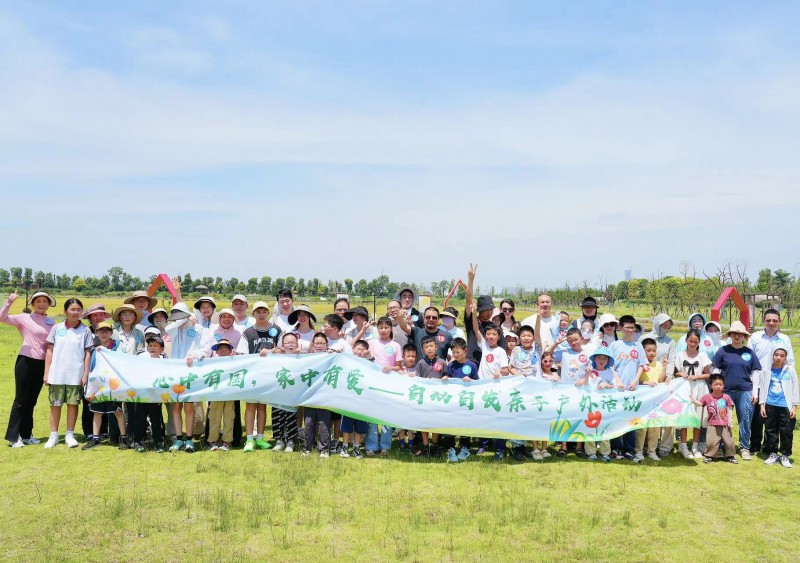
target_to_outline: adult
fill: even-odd
[[[509,332],[515,332],[519,329],[519,324],[516,320],[513,314],[515,310],[515,305],[513,300],[506,298],[501,301],[500,306],[500,313],[491,318],[493,322],[501,327],[504,333]]]
[[[402,309],[399,301],[395,300],[390,300],[387,305],[387,316],[391,319],[392,325],[392,339],[402,347],[408,343],[408,335],[400,327],[399,321],[401,316],[403,316]]]
[[[688,329],[694,329],[701,333],[701,349],[704,347],[706,338],[705,325],[706,327],[706,318],[701,312],[693,312],[687,320]],[[683,353],[686,349],[686,335],[684,334],[679,340],[676,346],[676,353]]]
[[[97,303],[90,306],[83,314],[82,318],[89,321],[90,330],[94,336],[94,346],[100,346],[100,339],[95,335],[97,325],[102,322],[111,318],[111,314],[107,311],[102,303]]]
[[[288,322],[295,326],[294,332],[299,336],[299,345],[301,352],[306,352],[310,349],[314,334],[316,333],[312,322],[316,322],[316,318],[307,305],[303,304],[295,308],[288,318]]]
[[[575,320],[571,323],[571,327],[580,328],[584,321],[590,321],[593,323],[595,331],[599,328],[598,313],[598,307],[596,299],[590,296],[585,296],[580,305],[582,313],[581,317]]]
[[[346,319],[353,322],[353,327],[348,331],[344,331],[344,338],[352,348],[357,340],[362,339],[368,341],[378,337],[377,328],[369,322],[370,315],[367,309],[362,306],[358,306],[349,310],[345,314]]]
[[[418,295],[414,289],[409,287],[404,287],[399,290],[394,299],[400,302],[401,307],[405,312],[411,323],[420,328],[425,324],[421,314],[415,307],[418,299]]]
[[[760,378],[770,379],[774,351],[778,348],[783,348],[787,351],[786,365],[792,368],[795,366],[793,349],[790,338],[780,331],[781,323],[780,313],[775,309],[771,308],[765,311],[763,317],[765,328],[752,334],[749,344],[755,353],[761,366]],[[751,424],[750,447],[751,454],[756,454],[761,450],[765,421],[761,414],[760,408],[754,408]],[[759,398],[759,390],[761,386],[754,381],[753,398],[754,405]]]
[[[56,305],[55,299],[48,294],[40,291],[33,294],[28,302],[33,312],[8,315],[11,306],[18,298],[16,291],[9,295],[5,304],[0,311],[0,322],[17,328],[23,340],[15,364],[15,396],[11,409],[5,438],[12,447],[22,447],[26,445],[36,444],[41,441],[33,437],[33,414],[43,383],[45,358],[48,334],[55,323],[47,314],[48,308]]]
[[[537,298],[537,312],[523,320],[520,324],[524,326],[536,327],[537,317],[540,317],[540,334],[536,335],[540,338],[542,344],[542,348],[546,350],[559,338],[560,332],[560,317],[552,314],[552,299],[549,295],[543,294]]]
[[[647,338],[651,338],[656,342],[657,348],[656,361],[661,362],[665,357],[667,361],[665,372],[668,381],[672,379],[675,373],[676,349],[675,341],[670,337],[669,332],[675,323],[667,313],[660,313],[654,317],[652,331],[642,336],[640,342]],[[666,427],[661,429],[660,439],[657,448],[657,452],[660,457],[665,457],[671,453],[674,445],[674,428],[670,427]]]
[[[619,339],[617,334],[618,322],[615,316],[610,313],[604,313],[598,320],[599,328],[598,332],[599,342],[599,346],[609,348],[611,344]]]
[[[234,327],[241,333],[248,328],[254,325],[255,321],[253,317],[248,315],[248,302],[246,297],[242,294],[238,294],[233,297],[231,309],[233,309],[235,318]]]
[[[468,272],[468,279],[464,320],[468,346],[467,357],[472,360],[479,366],[482,355],[480,345],[473,330],[472,312],[474,279],[477,271],[477,264],[473,265],[471,263]],[[491,321],[494,309],[494,304],[491,296],[478,296],[476,307],[478,316],[478,323],[481,334],[485,336],[485,331],[487,326],[492,325],[497,326]],[[506,341],[500,329],[500,337],[496,345],[506,350]]]
[[[334,313],[340,317],[344,322],[344,326],[342,330],[342,334],[343,334],[350,330],[355,326],[352,320],[347,320],[345,314],[350,308],[350,303],[348,298],[344,297],[338,297],[334,303]]]
[[[739,433],[740,455],[743,460],[750,460],[750,434],[754,401],[757,400],[753,393],[754,383],[757,387],[761,365],[754,351],[743,343],[751,335],[740,321],[734,321],[725,336],[731,338],[731,343],[720,348],[715,355],[712,363],[714,372],[724,374],[725,391],[733,400],[739,426]]]
[[[456,322],[459,315],[459,311],[453,307],[447,306],[440,314],[441,323],[443,327],[453,338],[461,338],[466,340],[466,335],[463,329],[457,326]]]
[[[135,291],[131,296],[124,300],[124,304],[131,305],[141,312],[138,318],[142,319],[137,323],[137,329],[143,332],[146,327],[151,326],[147,320],[150,310],[154,308],[157,305],[158,301],[155,297],[151,297],[146,291]]]
[[[193,306],[195,318],[197,319],[197,324],[203,328],[212,331],[215,329],[218,322],[217,305],[213,297],[205,295],[196,300]]]
[[[417,356],[420,360],[425,357],[422,348],[422,341],[426,336],[430,336],[434,337],[437,344],[437,356],[446,362],[448,352],[452,344],[452,338],[448,332],[439,326],[439,310],[435,307],[431,306],[426,308],[423,314],[424,324],[423,328],[417,327],[408,323],[402,314],[399,318],[400,327],[409,337],[409,341],[415,345],[417,352]]]
[[[293,295],[291,289],[283,288],[277,294],[277,310],[269,321],[280,328],[282,332],[290,332],[294,330],[294,325],[290,323],[288,319],[290,314],[294,311],[293,300]]]

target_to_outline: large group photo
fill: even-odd
[[[0,430],[0,510],[6,516],[0,559],[19,561],[586,561],[665,561],[726,557],[748,562],[800,558],[800,473],[797,455],[800,390],[794,347],[800,344],[800,260],[791,230],[800,211],[797,84],[800,79],[797,5],[501,2],[453,3],[274,2],[58,3],[0,4]]]

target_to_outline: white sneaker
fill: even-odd
[[[285,446],[284,442],[280,440],[278,440],[273,448],[273,451],[283,451]]]
[[[294,449],[293,450],[294,442],[290,439],[286,444],[284,451],[286,453],[293,453]]]
[[[688,460],[692,460],[695,458],[694,457],[690,451],[685,443],[681,443],[679,447],[679,451],[684,458]]]
[[[781,465],[786,468],[792,468],[793,466],[788,457],[784,455],[780,458]]]
[[[654,461],[660,461],[661,459],[654,451],[650,451],[647,455],[648,458]]]
[[[21,441],[25,444],[28,445],[36,445],[42,442],[41,441],[33,436],[32,436],[29,438]]]
[[[70,433],[71,434],[66,434],[65,439],[65,443],[69,448],[73,448],[78,446],[79,444],[77,440],[75,439],[74,435]]]
[[[699,450],[698,446],[693,446],[691,451],[694,458],[695,459],[700,459],[704,456],[703,455]]]
[[[9,446],[13,448],[21,448],[25,446],[25,444],[22,440],[18,438],[19,439],[15,442],[10,442],[9,440]]]
[[[551,455],[548,450],[545,449],[541,451],[541,455],[542,459],[546,459],[551,457]]]
[[[44,446],[45,449],[51,449],[55,447],[59,442],[59,437],[57,436],[50,436]]]
[[[779,460],[779,456],[775,453],[771,453],[767,459],[763,462],[767,465],[772,465],[778,462]]]
[[[742,460],[748,460],[748,461],[752,459],[750,451],[747,449],[741,449],[740,452],[740,456]]]
[[[542,454],[540,450],[536,449],[535,448],[532,455],[534,460],[542,460]]]
[[[633,459],[633,460],[635,463],[639,463],[643,462],[645,458],[643,454],[641,453],[636,453]]]

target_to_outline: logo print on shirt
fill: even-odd
[[[440,334],[436,336],[436,339],[439,343],[443,343],[445,340],[445,336]]]
[[[490,363],[494,362],[495,359],[493,354],[489,354],[486,356],[486,360],[489,364]]]
[[[214,334],[214,338],[216,341],[220,341],[222,339],[222,335],[220,334]]]
[[[468,376],[469,375],[472,373],[472,369],[471,366],[467,365],[464,365],[461,370],[463,374]]]
[[[704,345],[705,347],[709,347],[711,346],[711,342],[708,340],[704,340]]]
[[[604,347],[608,347],[608,343],[606,341],[602,341],[602,346]]]
[[[268,334],[273,337],[275,337],[277,334],[277,329],[274,327],[273,327],[268,330]]]
[[[384,351],[387,355],[390,354],[392,354],[394,349],[391,345],[387,345],[386,347],[385,345]]]
[[[66,336],[67,332],[65,328],[60,328],[57,332],[57,336],[62,337]]]
[[[636,350],[632,350],[630,353],[630,357],[633,359],[637,359],[638,357],[638,351]]]
[[[416,323],[419,319],[419,316],[415,314],[411,316],[412,321]]]
[[[435,372],[441,372],[442,368],[441,364],[437,362],[438,363],[434,364],[433,369]]]
[[[588,360],[586,356],[583,354],[581,354],[578,358],[579,362],[583,363],[581,364],[586,364]]]
[[[192,328],[187,331],[187,335],[192,338],[196,336],[197,335],[197,331],[193,328]]]
[[[45,324],[49,326],[51,326],[55,323],[54,322],[52,319],[48,318],[45,320]]]
[[[750,361],[752,357],[750,353],[744,352],[741,356],[744,361]]]
[[[595,378],[599,377],[599,373],[595,370],[591,370],[591,378]]]

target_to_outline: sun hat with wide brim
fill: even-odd
[[[50,307],[56,307],[56,300],[52,296],[45,292],[40,291],[33,294],[28,301],[28,305],[30,306],[36,298],[44,296],[48,298]]]
[[[191,315],[187,305],[183,302],[179,302],[174,305],[169,314],[168,321],[177,321],[189,318]]]
[[[450,318],[457,319],[458,317],[458,311],[455,309],[451,307],[447,307],[442,311],[440,313],[440,317],[443,316],[452,317]]]
[[[154,324],[153,317],[154,319],[154,315],[158,313],[162,313],[167,316],[168,319],[169,315],[169,314],[166,309],[160,307],[152,310],[152,312],[148,315],[147,320],[150,324]]]
[[[417,301],[418,295],[416,291],[412,288],[410,287],[402,287],[396,292],[395,296],[395,300],[399,301],[400,297],[400,296],[403,292],[407,291],[411,292],[412,296],[412,303],[416,303]]]
[[[135,291],[132,296],[125,299],[124,304],[132,304],[135,299],[143,297],[148,298],[149,302],[148,309],[151,309],[156,306],[158,302],[157,298],[151,296],[145,291]]]
[[[727,339],[731,334],[735,333],[744,335],[748,337],[751,335],[747,330],[743,323],[739,321],[734,321],[724,335]]]
[[[586,296],[582,301],[580,307],[582,308],[587,307],[598,308],[598,305],[596,299],[590,296]]]
[[[226,339],[222,339],[216,343],[211,347],[212,351],[217,351],[217,349],[221,346],[228,346],[233,351],[233,347],[230,341]]]
[[[606,314],[601,315],[598,321],[598,326],[601,327],[606,324],[614,323],[618,325],[618,321],[614,315],[609,313],[604,313]]]
[[[204,296],[196,300],[194,304],[194,308],[199,310],[200,306],[203,302],[207,302],[211,304],[215,310],[217,307],[217,305],[213,297],[209,296]]]
[[[597,369],[595,357],[601,355],[608,357],[608,363],[607,367],[609,368],[613,367],[614,363],[614,358],[611,353],[609,349],[603,346],[599,346],[589,357],[591,363],[593,368]]]
[[[112,319],[116,322],[120,322],[120,314],[126,311],[129,311],[135,314],[135,319],[134,323],[137,324],[142,321],[142,312],[131,304],[124,304],[114,310],[112,314]]]
[[[104,305],[100,303],[91,305],[83,314],[82,317],[84,319],[88,319],[91,315],[99,313],[105,314],[105,319],[111,318],[111,314],[106,310]]]
[[[369,318],[369,312],[365,307],[361,306],[356,307],[351,309],[344,313],[344,319],[351,320],[353,316],[357,314]]]
[[[292,325],[296,324],[298,321],[298,315],[300,312],[304,312],[308,314],[312,322],[317,322],[315,315],[311,312],[310,308],[306,305],[299,305],[288,317],[288,323]]]

